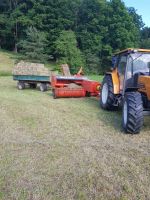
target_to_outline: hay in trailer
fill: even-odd
[[[44,64],[37,63],[33,63],[21,61],[22,62],[20,62],[16,65],[15,65],[13,70],[12,73],[14,75],[28,75],[43,76],[50,76],[50,72],[46,67],[45,69]]]

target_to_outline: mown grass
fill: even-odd
[[[0,144],[0,199],[5,200],[26,200],[30,199],[35,200],[65,199],[63,200],[79,199],[83,200],[88,199],[113,199],[118,200],[135,199],[150,199],[150,193],[150,131],[149,118],[145,118],[144,127],[140,135],[124,135],[121,128],[121,112],[106,112],[100,109],[98,99],[94,98],[68,99],[60,99],[54,100],[50,90],[46,93],[41,93],[40,91],[27,89],[23,91],[18,91],[16,87],[16,83],[12,81],[12,77],[4,75],[10,75],[14,64],[16,55],[8,52],[0,52]],[[98,75],[89,76],[89,78],[93,80],[101,81],[103,77]],[[45,66],[51,68],[53,62]]]
[[[41,93],[40,91],[27,89],[19,92],[16,88],[16,83],[12,81],[12,77],[0,77],[0,150],[1,154],[0,161],[0,199],[9,200],[13,199],[18,200],[28,199],[39,200],[62,199],[66,200],[81,199],[81,200],[88,199],[113,199],[117,200],[134,199],[150,199],[150,131],[149,118],[145,119],[144,127],[140,135],[124,135],[121,128],[121,112],[105,112],[99,108],[99,102],[97,98],[62,99],[53,100],[51,90],[46,93]]]
[[[102,82],[103,78],[103,76],[101,75],[88,75],[87,77],[92,80],[98,81]]]

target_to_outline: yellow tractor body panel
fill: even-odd
[[[138,82],[140,87],[139,91],[142,92],[146,94],[149,101],[150,101],[150,76],[139,76]]]
[[[114,94],[120,94],[120,83],[118,73],[117,68],[115,69],[111,72],[106,73],[110,75],[111,75],[113,84]]]

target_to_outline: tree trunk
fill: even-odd
[[[14,35],[15,44],[14,47],[14,52],[16,52],[17,54],[18,50],[17,44],[18,40],[18,23],[16,18],[15,28]],[[14,9],[16,9],[18,4],[18,1],[17,0],[13,0]]]
[[[18,53],[18,50],[17,43],[15,43],[14,52],[17,53]]]

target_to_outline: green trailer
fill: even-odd
[[[26,88],[26,86],[28,86],[33,89],[37,88],[38,84],[39,85],[40,91],[44,92],[47,91],[48,87],[50,84],[50,76],[46,76],[32,75],[13,75],[13,80],[17,81],[17,88],[20,90],[22,90]]]

